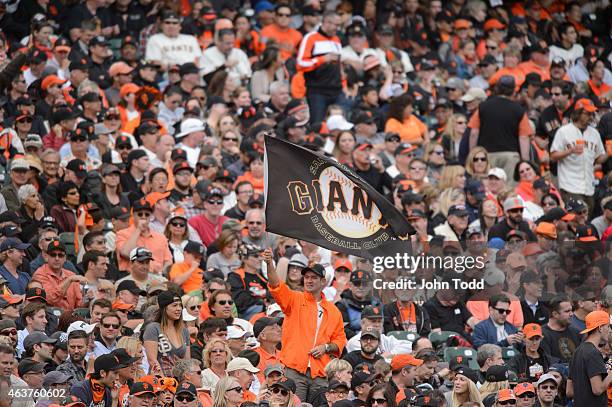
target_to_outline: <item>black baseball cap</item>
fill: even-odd
[[[46,294],[45,290],[41,288],[36,287],[34,288],[29,288],[26,292],[25,299],[29,301],[37,299],[41,299],[42,301],[46,303],[47,302],[46,298]]]
[[[448,212],[448,216],[453,216],[451,215],[458,216],[467,216],[468,212],[465,206],[463,205],[453,205],[449,208]]]
[[[57,239],[53,239],[49,244],[47,248],[47,254],[50,254],[56,252],[61,252],[65,254],[66,253],[66,249],[64,245]]]
[[[372,281],[372,277],[367,271],[361,270],[355,270],[351,272],[350,277],[350,282],[356,282],[358,281],[363,282],[368,281]]]
[[[156,395],[155,394],[154,387],[150,383],[141,381],[137,381],[139,382],[134,382],[130,388],[130,395],[135,396],[140,396],[146,394]]]
[[[97,357],[94,362],[94,372],[98,373],[102,371],[113,371],[121,369],[127,366],[120,363],[118,358],[112,354],[104,354]]]
[[[78,178],[85,178],[87,175],[87,168],[85,162],[79,159],[76,158],[70,161],[69,161],[67,165],[66,164],[66,169],[73,171]]]
[[[189,253],[194,255],[203,256],[205,255],[206,250],[202,244],[194,241],[189,240],[185,246],[183,250],[184,252]]]
[[[361,316],[362,319],[366,318],[369,319],[382,319],[383,317],[382,309],[381,308],[376,306],[368,305],[362,309]]]
[[[119,361],[119,363],[123,365],[128,366],[135,362],[139,360],[137,357],[133,357],[129,355],[125,348],[117,348],[111,352],[111,355],[115,356]]]
[[[322,278],[325,278],[326,274],[325,270],[323,266],[319,264],[316,264],[310,267],[306,267],[302,269],[301,274],[305,276],[306,272],[311,272],[317,275]]]
[[[99,36],[95,36],[90,40],[89,45],[90,47],[93,46],[99,45],[107,47],[108,45],[106,38],[104,36],[98,35]]]
[[[253,328],[253,334],[256,339],[266,327],[276,325],[280,325],[281,321],[281,318],[263,317],[261,318],[260,318],[254,323]]]
[[[137,286],[135,282],[132,280],[123,280],[117,287],[116,291],[118,294],[121,290],[122,291],[126,290],[132,293],[132,294],[145,296],[146,295],[146,291]]]

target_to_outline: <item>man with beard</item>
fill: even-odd
[[[56,369],[56,370],[71,376],[71,384],[84,380],[86,376],[86,370],[87,366],[85,362],[85,358],[88,350],[88,334],[82,330],[76,330],[68,333],[68,352],[69,358]]]
[[[190,166],[188,162],[184,161],[173,166],[173,171],[175,186],[169,194],[169,200],[174,204],[179,204],[183,201],[188,200],[192,195],[191,182],[193,177],[194,169]]]
[[[348,288],[341,293],[341,300],[335,304],[342,314],[345,325],[345,332],[348,338],[353,336],[362,329],[361,324],[361,312],[368,306],[379,307],[382,305],[380,300],[372,295],[372,277],[368,272],[361,270],[353,270],[350,275]]]
[[[553,83],[550,91],[553,103],[548,107],[542,111],[536,130],[537,135],[546,136],[551,144],[556,131],[560,126],[568,123],[572,111],[571,107],[572,103],[572,83],[563,81]]]
[[[567,296],[561,294],[552,299],[550,306],[551,314],[548,323],[542,327],[542,330],[544,338],[542,343],[544,350],[552,356],[558,358],[564,363],[568,363],[581,341],[579,334],[574,328],[570,326],[571,317],[573,314],[572,304]]]
[[[492,238],[497,237],[505,241],[508,234],[511,230],[518,230],[526,234],[529,241],[535,241],[536,239],[527,222],[523,220],[523,215],[524,205],[520,197],[509,197],[504,202],[503,206],[505,217],[503,221],[496,224],[490,229],[488,236],[489,242]]]
[[[360,341],[361,349],[349,352],[343,359],[349,362],[354,370],[357,365],[362,364],[369,365],[371,371],[374,371],[374,364],[383,357],[377,354],[381,333],[375,329],[369,329],[361,332]]]

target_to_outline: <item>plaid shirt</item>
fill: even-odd
[[[75,364],[69,360],[67,360],[59,366],[56,370],[71,376],[70,383],[74,384],[77,382],[85,380],[86,376],[86,368],[82,367]]]
[[[183,202],[179,203],[179,207],[180,205],[185,211],[185,215],[187,219],[191,219],[193,217],[203,214],[205,211],[205,209],[195,207],[192,201],[190,200]]]

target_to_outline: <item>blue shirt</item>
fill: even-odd
[[[7,282],[8,287],[14,295],[25,295],[27,286],[27,285],[32,277],[26,273],[22,272],[18,272],[18,278],[16,278],[3,266],[5,265],[0,265],[0,274]]]

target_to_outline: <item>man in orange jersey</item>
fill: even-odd
[[[334,12],[326,12],[323,17],[322,23],[319,29],[311,32],[306,35],[301,43],[297,58],[297,70],[303,72],[306,83],[306,95],[310,110],[311,122],[315,123],[323,121],[328,106],[335,103],[342,90],[342,84],[340,64],[341,43],[336,33],[340,24],[340,16]],[[300,387],[298,382],[298,392]]]
[[[274,23],[266,26],[261,31],[262,39],[264,43],[268,43],[269,41],[273,41],[279,46],[282,60],[285,61],[295,55],[295,51],[298,47],[303,37],[301,33],[295,29],[288,26],[291,22],[292,10],[290,6],[286,4],[278,4],[275,9]]]
[[[314,395],[327,385],[326,380],[325,367],[332,357],[339,357],[346,343],[346,337],[344,332],[342,316],[334,304],[325,299],[322,291],[326,284],[325,269],[319,264],[304,268],[302,272],[304,283],[304,292],[292,291],[280,278],[272,261],[272,250],[268,249],[262,254],[267,266],[269,287],[271,295],[280,306],[285,316],[282,335],[282,343],[286,344],[281,351],[280,360],[286,366],[285,375],[296,383],[296,394],[300,400],[312,401]]]

